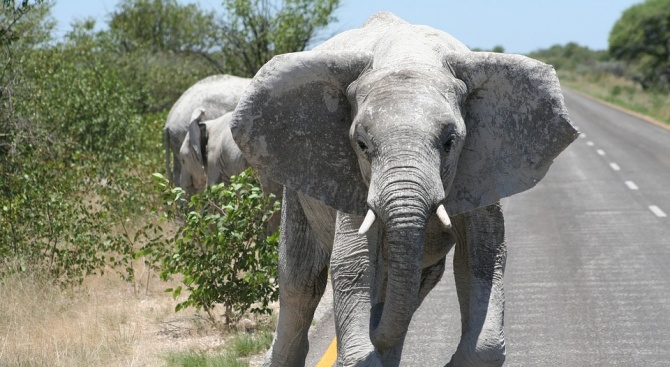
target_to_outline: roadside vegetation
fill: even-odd
[[[0,293],[0,366],[120,366],[249,365],[251,356],[268,348],[274,321],[272,313],[277,298],[276,281],[277,233],[267,234],[266,221],[280,206],[274,198],[263,196],[251,170],[237,176],[230,185],[218,185],[190,198],[164,180],[162,129],[169,109],[185,89],[204,77],[220,73],[250,77],[275,54],[303,50],[333,18],[339,0],[223,0],[217,12],[174,0],[122,0],[108,15],[102,31],[92,19],[78,19],[61,38],[55,39],[56,23],[50,15],[52,0],[0,0]],[[195,364],[188,360],[192,357],[206,362]]]
[[[592,50],[574,43],[563,45],[556,45],[530,53],[529,56],[554,65],[562,84],[573,89],[639,113],[646,115],[670,125],[670,46],[670,0],[647,0],[626,10],[613,26],[609,36],[609,50]]]
[[[269,347],[275,322],[277,234],[266,233],[266,219],[279,208],[275,199],[262,196],[251,171],[237,176],[230,185],[218,185],[190,198],[164,180],[162,129],[168,110],[184,90],[201,78],[219,73],[250,77],[273,55],[306,49],[311,43],[331,36],[318,33],[331,23],[340,0],[222,0],[220,11],[214,12],[173,0],[123,0],[109,13],[103,31],[90,19],[79,19],[61,39],[54,38],[56,24],[50,15],[51,0],[0,0],[0,295],[0,366],[247,366]],[[613,28],[608,51],[593,51],[572,43],[534,52],[530,56],[554,64],[564,85],[669,122],[669,57],[660,50],[669,43],[670,0],[651,0],[631,8]]]

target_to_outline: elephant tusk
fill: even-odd
[[[362,235],[366,234],[376,220],[376,216],[374,212],[370,209],[369,209],[361,226],[359,229],[358,234]]]
[[[445,230],[448,230],[452,228],[452,224],[451,221],[443,204],[440,204],[437,209],[436,213],[442,225]]]

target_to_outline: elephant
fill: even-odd
[[[223,182],[229,184],[231,176],[236,175],[247,169],[249,165],[234,141],[229,126],[232,115],[231,111],[217,118],[203,122],[198,118],[202,109],[198,108],[193,113],[194,117],[189,125],[188,131],[181,146],[179,153],[179,160],[181,167],[179,186],[191,193],[203,190],[207,186]]]
[[[359,28],[341,33],[311,50],[275,56],[256,74],[233,114],[231,126],[234,140],[250,163],[284,186],[278,269],[280,308],[275,339],[266,357],[265,366],[303,366],[308,349],[308,331],[316,307],[324,291],[330,268],[339,366],[399,366],[410,320],[424,298],[442,277],[448,252],[454,247],[453,268],[462,321],[460,342],[446,366],[501,366],[505,361],[503,277],[507,253],[501,199],[534,187],[546,173],[554,159],[579,135],[569,118],[556,72],[550,65],[519,55],[471,51],[449,34],[427,26],[410,24],[390,12],[375,13]]]
[[[172,107],[167,117],[164,129],[164,140],[166,173],[170,182],[178,184],[181,176],[181,163],[179,159],[179,152],[191,121],[191,113],[197,108],[203,108],[210,119],[216,118],[234,110],[241,96],[251,79],[223,74],[219,74],[202,79],[186,90],[175,103]],[[170,166],[170,160],[174,161],[172,170]]]
[[[179,179],[179,185],[189,194],[201,191],[207,186],[222,183],[229,184],[231,177],[240,173],[250,167],[245,158],[233,139],[230,129],[230,121],[232,117],[231,111],[215,119],[203,121],[207,111],[200,106],[193,111],[188,130],[179,152],[179,160],[181,167]],[[272,193],[277,199],[282,200],[283,187],[269,179],[263,173],[257,172],[258,178],[262,189],[265,194]],[[272,234],[280,225],[280,215],[275,214],[268,220],[267,233]]]

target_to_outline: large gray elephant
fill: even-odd
[[[276,56],[258,72],[233,115],[232,135],[250,163],[285,186],[279,250],[280,313],[275,339],[266,359],[266,366],[303,366],[308,348],[308,331],[313,314],[325,287],[329,264],[331,269],[338,350],[338,366],[399,366],[403,343],[413,313],[442,276],[448,251],[455,246],[454,273],[462,320],[462,338],[447,366],[501,366],[505,358],[503,274],[506,256],[503,213],[498,200],[533,187],[546,173],[554,158],[579,135],[570,122],[559,83],[552,67],[520,55],[472,52],[450,35],[426,26],[412,25],[388,12],[374,14],[361,28],[344,32],[310,51]]]
[[[216,118],[234,110],[240,98],[251,79],[222,74],[208,77],[197,82],[183,93],[170,110],[164,128],[164,136],[166,173],[170,182],[179,182],[181,174],[181,164],[179,160],[179,152],[191,121],[191,113],[197,108],[205,109],[208,120]],[[170,163],[171,159],[173,162],[171,170]]]

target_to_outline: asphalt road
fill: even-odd
[[[583,134],[556,161],[545,178],[536,188],[504,200],[508,249],[508,260],[505,274],[507,366],[670,366],[670,216],[670,131],[651,124],[566,90],[565,97],[571,119]],[[406,341],[402,366],[444,366],[457,346],[460,332],[460,319],[451,268],[447,267],[443,278],[414,316]],[[334,336],[331,317],[324,317],[311,334],[311,349],[307,366],[314,366]]]

